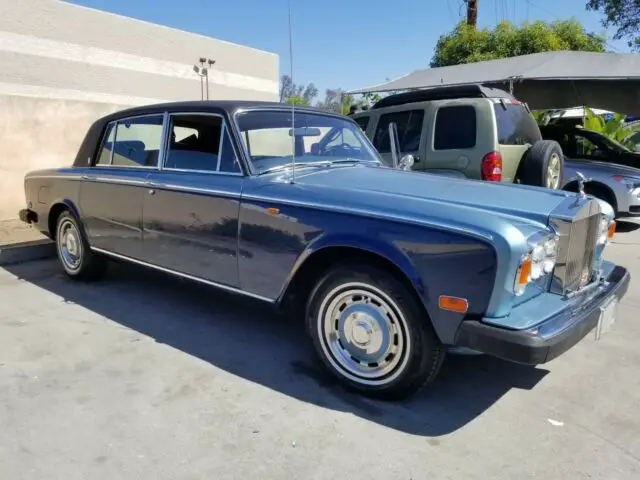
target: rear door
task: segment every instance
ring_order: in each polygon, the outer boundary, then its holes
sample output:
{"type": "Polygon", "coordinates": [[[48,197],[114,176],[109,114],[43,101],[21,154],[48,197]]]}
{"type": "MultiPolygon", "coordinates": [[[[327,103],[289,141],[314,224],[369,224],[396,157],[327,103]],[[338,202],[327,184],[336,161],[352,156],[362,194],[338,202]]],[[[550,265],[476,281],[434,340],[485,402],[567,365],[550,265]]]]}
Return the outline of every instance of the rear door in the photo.
{"type": "Polygon", "coordinates": [[[479,133],[481,122],[475,104],[466,100],[451,100],[445,101],[431,102],[428,112],[429,118],[429,126],[426,137],[426,164],[431,172],[448,172],[453,171],[460,172],[468,178],[480,178],[480,163],[483,155],[481,151],[490,152],[492,146],[489,140],[479,133]]]}
{"type": "Polygon", "coordinates": [[[142,257],[142,200],[145,189],[145,183],[150,172],[156,171],[162,134],[163,114],[155,114],[122,119],[107,126],[93,165],[86,172],[81,183],[79,201],[79,208],[86,233],[93,248],[137,259],[142,257]]]}
{"type": "Polygon", "coordinates": [[[238,217],[244,174],[223,115],[211,113],[176,113],[169,116],[166,152],[162,168],[150,174],[143,198],[144,251],[145,261],[169,270],[219,284],[234,287],[238,287],[238,217]]]}

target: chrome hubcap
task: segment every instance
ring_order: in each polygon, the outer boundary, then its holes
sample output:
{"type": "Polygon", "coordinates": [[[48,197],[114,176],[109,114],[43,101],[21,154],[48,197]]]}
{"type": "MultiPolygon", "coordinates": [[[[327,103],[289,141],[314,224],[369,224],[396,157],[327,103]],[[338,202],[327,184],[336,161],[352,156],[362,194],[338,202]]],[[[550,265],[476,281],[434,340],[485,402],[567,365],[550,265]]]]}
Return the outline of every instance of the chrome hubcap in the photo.
{"type": "Polygon", "coordinates": [[[72,222],[68,220],[63,220],[58,231],[58,247],[61,259],[67,268],[71,270],[75,270],[79,267],[82,253],[82,246],[78,230],[72,222]]]}
{"type": "Polygon", "coordinates": [[[397,377],[408,360],[409,341],[406,323],[397,305],[381,291],[369,285],[353,283],[338,287],[328,294],[321,306],[318,326],[323,349],[330,362],[346,377],[364,384],[377,385],[388,383],[397,377]]]}
{"type": "Polygon", "coordinates": [[[546,186],[552,189],[556,189],[559,187],[560,179],[560,158],[555,152],[550,158],[548,167],[547,176],[546,186]]]}

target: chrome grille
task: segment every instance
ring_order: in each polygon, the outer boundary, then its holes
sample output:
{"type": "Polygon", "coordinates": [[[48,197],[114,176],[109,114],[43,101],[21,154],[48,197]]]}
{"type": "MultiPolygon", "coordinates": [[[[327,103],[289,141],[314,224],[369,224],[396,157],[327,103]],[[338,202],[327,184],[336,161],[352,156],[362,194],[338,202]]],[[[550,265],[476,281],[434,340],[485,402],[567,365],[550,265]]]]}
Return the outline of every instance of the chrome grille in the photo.
{"type": "Polygon", "coordinates": [[[593,269],[600,218],[599,213],[573,222],[571,225],[567,241],[568,247],[565,262],[564,291],[574,291],[579,289],[590,281],[593,273],[593,269]]]}

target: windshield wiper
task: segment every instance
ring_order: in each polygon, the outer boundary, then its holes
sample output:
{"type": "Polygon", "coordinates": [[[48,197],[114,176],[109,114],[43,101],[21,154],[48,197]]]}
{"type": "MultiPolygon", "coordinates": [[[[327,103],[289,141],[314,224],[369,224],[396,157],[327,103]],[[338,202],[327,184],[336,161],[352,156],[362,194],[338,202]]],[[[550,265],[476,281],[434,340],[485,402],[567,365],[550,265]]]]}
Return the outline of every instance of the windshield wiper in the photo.
{"type": "Polygon", "coordinates": [[[348,157],[346,158],[330,161],[331,165],[335,164],[354,163],[374,163],[378,164],[381,163],[375,160],[366,160],[355,158],[348,157]]]}

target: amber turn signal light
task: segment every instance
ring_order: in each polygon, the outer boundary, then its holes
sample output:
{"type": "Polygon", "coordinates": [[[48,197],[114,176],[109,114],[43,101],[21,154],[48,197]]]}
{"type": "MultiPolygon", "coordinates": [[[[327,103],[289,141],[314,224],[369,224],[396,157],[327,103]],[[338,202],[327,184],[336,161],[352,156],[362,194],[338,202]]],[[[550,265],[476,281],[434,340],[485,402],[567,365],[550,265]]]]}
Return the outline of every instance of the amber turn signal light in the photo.
{"type": "Polygon", "coordinates": [[[468,310],[468,301],[463,298],[441,295],[439,298],[439,308],[445,310],[451,311],[459,313],[466,313],[468,310]]]}
{"type": "Polygon", "coordinates": [[[608,234],[608,239],[610,242],[613,238],[615,234],[616,228],[616,222],[614,221],[613,220],[610,226],[609,225],[608,234]]]}

